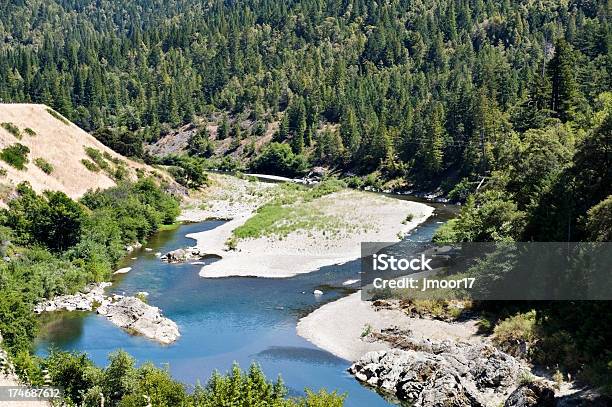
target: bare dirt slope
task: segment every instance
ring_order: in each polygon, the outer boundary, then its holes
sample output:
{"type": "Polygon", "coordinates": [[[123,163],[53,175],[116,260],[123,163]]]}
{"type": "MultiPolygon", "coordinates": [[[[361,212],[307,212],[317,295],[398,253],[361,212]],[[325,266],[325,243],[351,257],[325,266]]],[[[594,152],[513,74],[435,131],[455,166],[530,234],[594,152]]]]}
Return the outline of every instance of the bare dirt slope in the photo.
{"type": "Polygon", "coordinates": [[[0,200],[4,201],[10,194],[10,189],[22,181],[28,181],[36,191],[51,190],[63,191],[72,198],[80,197],[89,189],[112,187],[115,183],[110,174],[118,165],[107,159],[109,170],[90,171],[80,160],[86,159],[91,160],[84,151],[86,147],[94,148],[124,163],[129,178],[136,178],[136,169],[141,168],[146,174],[155,171],[152,167],[129,160],[108,148],[89,134],[74,124],[53,116],[45,105],[27,104],[0,104],[0,123],[9,123],[17,127],[21,135],[20,139],[0,125],[0,150],[17,142],[30,148],[26,170],[18,170],[0,159],[0,168],[6,170],[6,175],[0,177],[2,188],[0,200]],[[48,175],[34,164],[35,158],[42,158],[53,166],[53,171],[48,175]],[[26,132],[26,128],[32,129],[37,135],[31,135],[26,132]]]}

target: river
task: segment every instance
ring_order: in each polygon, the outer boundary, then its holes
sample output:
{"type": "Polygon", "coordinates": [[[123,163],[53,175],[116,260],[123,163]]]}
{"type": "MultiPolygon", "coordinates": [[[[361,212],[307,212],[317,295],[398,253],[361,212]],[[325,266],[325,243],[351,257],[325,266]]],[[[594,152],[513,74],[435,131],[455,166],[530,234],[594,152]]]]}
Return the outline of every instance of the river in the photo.
{"type": "MultiPolygon", "coordinates": [[[[388,406],[392,404],[373,391],[362,386],[345,371],[351,363],[316,347],[296,334],[296,324],[298,319],[325,303],[342,297],[351,291],[341,284],[346,280],[359,278],[359,261],[323,268],[315,272],[284,279],[242,278],[205,279],[198,276],[201,264],[169,264],[161,262],[154,254],[193,245],[195,240],[185,238],[187,234],[210,229],[220,225],[222,221],[208,221],[200,223],[185,224],[173,230],[159,232],[151,238],[146,246],[150,251],[143,248],[131,253],[120,266],[133,268],[129,273],[117,277],[109,292],[130,295],[143,291],[149,292],[148,302],[161,308],[165,315],[177,323],[182,335],[176,343],[166,346],[125,332],[95,313],[57,313],[45,316],[45,322],[36,343],[38,355],[46,355],[51,348],[86,352],[97,365],[105,366],[109,352],[119,349],[127,350],[139,362],[150,361],[161,367],[168,367],[175,378],[189,385],[199,382],[204,384],[214,370],[225,372],[237,361],[244,370],[254,361],[261,365],[268,378],[274,379],[280,374],[292,395],[302,395],[305,388],[337,390],[341,393],[347,393],[346,406],[388,406]],[[325,293],[318,298],[312,294],[316,288],[325,293]]],[[[436,205],[436,214],[414,230],[407,239],[418,241],[429,241],[440,223],[448,218],[453,210],[443,205],[436,205]]]]}

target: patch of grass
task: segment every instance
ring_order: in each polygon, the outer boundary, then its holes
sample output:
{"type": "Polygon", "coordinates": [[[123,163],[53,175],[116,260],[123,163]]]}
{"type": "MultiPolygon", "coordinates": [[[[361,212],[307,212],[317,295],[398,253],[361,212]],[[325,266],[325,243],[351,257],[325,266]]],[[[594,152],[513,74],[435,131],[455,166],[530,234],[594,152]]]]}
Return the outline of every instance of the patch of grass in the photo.
{"type": "Polygon", "coordinates": [[[34,160],[34,164],[47,174],[51,174],[53,172],[54,168],[52,164],[51,164],[43,158],[39,157],[34,160]]]}
{"type": "Polygon", "coordinates": [[[2,124],[1,122],[1,126],[16,138],[20,140],[22,139],[22,136],[20,131],[19,128],[12,123],[8,122],[3,122],[2,124]]]}
{"type": "Polygon", "coordinates": [[[1,159],[10,165],[20,170],[27,168],[25,166],[29,161],[27,157],[30,151],[28,147],[18,143],[17,143],[3,149],[0,153],[0,159],[1,159]]]}
{"type": "Polygon", "coordinates": [[[365,324],[361,334],[361,338],[363,338],[369,335],[373,330],[372,325],[368,324],[365,324]]]}
{"type": "Polygon", "coordinates": [[[520,349],[534,342],[537,336],[536,325],[536,312],[533,310],[526,313],[519,313],[502,321],[495,326],[493,330],[493,341],[498,347],[507,352],[514,355],[518,355],[522,353],[520,349]]]}
{"type": "Polygon", "coordinates": [[[525,371],[521,371],[520,375],[519,376],[519,384],[522,385],[526,385],[531,383],[535,381],[535,377],[531,372],[525,371]]]}
{"type": "Polygon", "coordinates": [[[60,114],[54,110],[50,108],[46,108],[47,112],[53,117],[62,122],[63,124],[68,125],[70,124],[70,122],[60,114]]]}
{"type": "Polygon", "coordinates": [[[166,224],[159,226],[158,230],[161,231],[168,231],[177,229],[181,224],[181,222],[177,222],[170,224],[166,224]]]}
{"type": "Polygon", "coordinates": [[[402,221],[402,224],[406,224],[410,222],[414,219],[414,214],[411,213],[407,215],[404,221],[402,221]]]}
{"type": "MultiPolygon", "coordinates": [[[[283,238],[293,231],[302,230],[319,230],[332,234],[339,230],[343,222],[336,217],[325,215],[320,211],[307,205],[309,203],[321,197],[344,188],[345,184],[334,179],[321,183],[314,187],[308,188],[301,185],[289,183],[283,184],[274,191],[275,195],[270,202],[259,208],[254,216],[247,220],[244,224],[233,231],[233,239],[255,238],[274,235],[283,238]]],[[[228,247],[234,246],[238,243],[230,239],[227,243],[228,247]]]]}
{"type": "Polygon", "coordinates": [[[100,168],[93,162],[87,159],[82,159],[81,162],[89,171],[94,172],[99,172],[100,170],[100,168]]]}
{"type": "Polygon", "coordinates": [[[235,236],[231,236],[226,242],[226,245],[228,250],[233,251],[237,249],[238,240],[235,236]]]}
{"type": "Polygon", "coordinates": [[[27,135],[32,136],[36,136],[37,134],[34,130],[28,127],[24,129],[24,131],[27,135]]]}

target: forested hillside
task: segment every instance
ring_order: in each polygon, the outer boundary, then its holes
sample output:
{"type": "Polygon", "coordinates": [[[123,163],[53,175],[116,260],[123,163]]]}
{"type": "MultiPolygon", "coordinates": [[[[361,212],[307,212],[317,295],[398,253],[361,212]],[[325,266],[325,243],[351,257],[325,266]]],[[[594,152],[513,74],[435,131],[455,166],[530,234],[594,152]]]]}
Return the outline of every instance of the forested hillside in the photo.
{"type": "Polygon", "coordinates": [[[453,182],[465,176],[486,173],[505,165],[504,158],[518,144],[524,131],[571,120],[578,127],[588,128],[598,94],[612,88],[612,35],[609,0],[550,1],[546,0],[409,0],[386,2],[355,0],[336,1],[300,0],[250,0],[238,2],[187,0],[170,1],[4,0],[0,16],[0,96],[3,101],[29,101],[48,104],[125,155],[143,155],[142,140],[156,140],[161,133],[199,117],[218,126],[210,139],[205,125],[190,149],[193,155],[209,155],[218,139],[230,137],[234,149],[243,144],[242,155],[256,156],[255,141],[273,121],[280,126],[274,138],[291,146],[283,165],[267,169],[276,172],[298,172],[311,165],[321,164],[363,175],[378,170],[383,179],[407,177],[425,187],[452,175],[453,182]]]}

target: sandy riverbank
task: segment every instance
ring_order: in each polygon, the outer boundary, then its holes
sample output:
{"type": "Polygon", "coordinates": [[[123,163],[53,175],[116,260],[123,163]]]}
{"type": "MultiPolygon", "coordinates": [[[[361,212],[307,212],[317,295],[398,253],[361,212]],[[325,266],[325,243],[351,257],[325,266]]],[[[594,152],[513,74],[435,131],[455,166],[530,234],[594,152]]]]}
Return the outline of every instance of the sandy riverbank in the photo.
{"type": "MultiPolygon", "coordinates": [[[[221,260],[202,268],[200,275],[208,278],[234,276],[278,277],[289,277],[302,273],[313,271],[325,266],[344,263],[360,257],[360,243],[371,241],[394,242],[433,214],[433,208],[424,204],[391,198],[371,193],[349,190],[342,190],[316,199],[300,206],[299,210],[306,214],[315,213],[328,224],[329,228],[320,226],[296,230],[284,235],[272,235],[238,240],[236,250],[228,250],[226,244],[234,229],[244,224],[253,214],[273,193],[274,185],[225,177],[220,180],[231,185],[219,187],[227,197],[208,201],[202,209],[183,212],[183,219],[200,220],[206,218],[223,218],[231,220],[215,229],[189,235],[197,241],[197,247],[206,253],[220,256],[221,260]]],[[[211,190],[208,196],[214,196],[216,190],[211,190]]]]}
{"type": "Polygon", "coordinates": [[[297,326],[297,333],[317,346],[337,356],[351,361],[355,361],[366,353],[372,351],[387,350],[391,348],[387,342],[372,342],[362,339],[362,335],[368,326],[370,331],[379,331],[389,328],[397,327],[403,330],[411,330],[415,339],[451,340],[473,342],[484,341],[483,337],[477,335],[477,321],[458,322],[452,323],[436,320],[409,317],[401,311],[396,309],[387,309],[375,310],[371,302],[361,300],[361,293],[357,292],[336,301],[326,304],[300,320],[297,326]]]}

